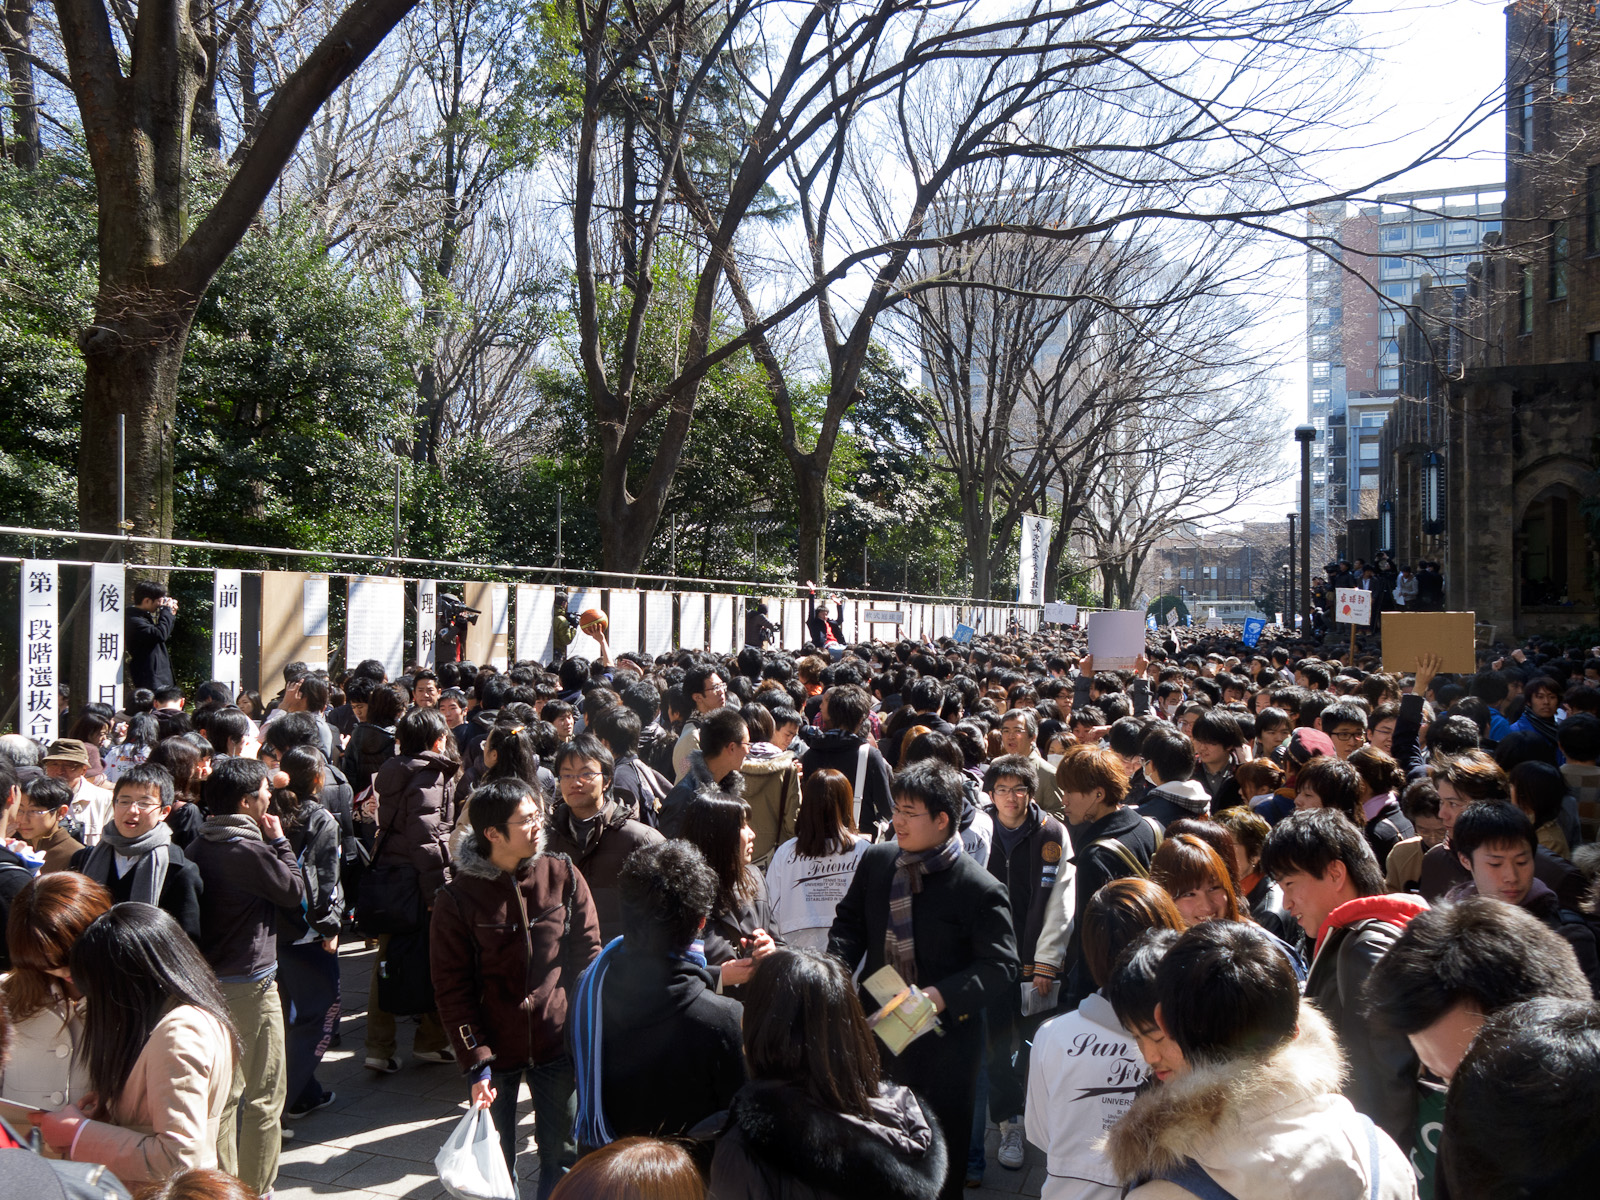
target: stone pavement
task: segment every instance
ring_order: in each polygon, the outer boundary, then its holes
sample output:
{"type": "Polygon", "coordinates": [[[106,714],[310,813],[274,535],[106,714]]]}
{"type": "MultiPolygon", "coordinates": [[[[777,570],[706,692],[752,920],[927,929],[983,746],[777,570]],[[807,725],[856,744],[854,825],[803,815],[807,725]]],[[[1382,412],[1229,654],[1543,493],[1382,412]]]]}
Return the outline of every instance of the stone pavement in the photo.
{"type": "MultiPolygon", "coordinates": [[[[341,1045],[329,1051],[317,1077],[338,1095],[334,1104],[300,1120],[284,1123],[293,1136],[284,1145],[275,1200],[311,1200],[318,1197],[433,1199],[445,1194],[433,1170],[433,1158],[466,1108],[466,1084],[454,1066],[418,1064],[408,1058],[414,1023],[400,1022],[398,1055],[404,1065],[396,1075],[379,1075],[363,1067],[367,995],[374,954],[357,941],[341,949],[342,993],[341,1045]]],[[[1044,1177],[1043,1154],[1029,1145],[1026,1166],[1020,1171],[1003,1170],[995,1160],[997,1131],[989,1130],[986,1185],[967,1193],[976,1200],[1039,1196],[1044,1177]]],[[[534,1200],[537,1156],[525,1150],[519,1157],[525,1200],[534,1200]]],[[[530,1146],[533,1133],[532,1109],[525,1090],[519,1110],[520,1145],[530,1146]]]]}

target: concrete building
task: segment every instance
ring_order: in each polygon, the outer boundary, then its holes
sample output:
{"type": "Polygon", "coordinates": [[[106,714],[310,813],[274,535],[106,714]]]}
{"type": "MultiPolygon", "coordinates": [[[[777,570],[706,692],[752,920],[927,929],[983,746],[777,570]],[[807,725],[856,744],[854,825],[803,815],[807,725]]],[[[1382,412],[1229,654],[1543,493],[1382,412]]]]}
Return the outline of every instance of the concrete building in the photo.
{"type": "Polygon", "coordinates": [[[1151,598],[1171,594],[1182,599],[1197,622],[1212,614],[1231,620],[1258,614],[1260,601],[1268,592],[1282,596],[1287,560],[1287,521],[1264,523],[1246,523],[1236,527],[1206,530],[1187,526],[1157,541],[1147,559],[1138,584],[1142,593],[1151,598]]]}
{"type": "Polygon", "coordinates": [[[1595,57],[1595,19],[1586,5],[1513,3],[1507,9],[1506,189],[1503,230],[1462,286],[1428,288],[1402,341],[1404,362],[1395,426],[1385,436],[1383,487],[1401,558],[1432,557],[1443,563],[1450,608],[1474,611],[1499,639],[1565,632],[1600,622],[1595,577],[1600,564],[1585,504],[1599,498],[1600,401],[1600,62],[1595,57]]]}
{"type": "Polygon", "coordinates": [[[1407,309],[1425,286],[1466,286],[1468,268],[1480,258],[1483,238],[1500,230],[1502,184],[1381,195],[1377,204],[1351,209],[1343,203],[1317,208],[1308,217],[1308,235],[1316,242],[1307,259],[1307,421],[1320,431],[1312,451],[1312,552],[1317,566],[1343,552],[1341,538],[1347,521],[1379,517],[1380,435],[1400,388],[1400,330],[1405,326],[1407,309]]]}

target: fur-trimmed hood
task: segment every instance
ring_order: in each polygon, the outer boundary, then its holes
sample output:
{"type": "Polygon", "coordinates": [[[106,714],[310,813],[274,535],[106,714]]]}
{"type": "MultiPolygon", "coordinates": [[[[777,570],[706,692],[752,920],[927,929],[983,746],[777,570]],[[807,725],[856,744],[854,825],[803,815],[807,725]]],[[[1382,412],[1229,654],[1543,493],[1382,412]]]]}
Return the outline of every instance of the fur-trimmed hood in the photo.
{"type": "Polygon", "coordinates": [[[1345,1074],[1345,1061],[1328,1022],[1312,1003],[1301,1001],[1298,1037],[1265,1056],[1253,1056],[1195,1069],[1141,1095],[1107,1137],[1105,1151],[1118,1178],[1129,1184],[1145,1180],[1190,1158],[1206,1166],[1231,1158],[1231,1148],[1239,1142],[1252,1143],[1257,1157],[1270,1151],[1271,1118],[1288,1116],[1286,1110],[1337,1093],[1345,1074]]]}
{"type": "MultiPolygon", "coordinates": [[[[873,1105],[873,1120],[836,1113],[816,1105],[799,1089],[787,1084],[760,1081],[747,1084],[734,1098],[728,1112],[727,1133],[736,1133],[745,1153],[780,1176],[790,1176],[824,1194],[852,1200],[935,1200],[943,1185],[947,1163],[946,1144],[930,1112],[908,1088],[886,1083],[873,1105]]],[[[719,1148],[720,1167],[738,1172],[739,1166],[728,1161],[719,1148]]],[[[713,1190],[722,1173],[713,1167],[713,1190]]]]}
{"type": "Polygon", "coordinates": [[[695,794],[717,798],[724,798],[743,801],[744,797],[745,782],[740,770],[731,771],[721,782],[714,778],[707,766],[703,753],[697,749],[689,753],[689,769],[685,777],[692,780],[695,794]]]}
{"type": "MultiPolygon", "coordinates": [[[[457,877],[466,876],[494,880],[506,873],[499,867],[478,852],[475,846],[475,835],[470,823],[464,822],[456,832],[456,840],[453,849],[453,870],[457,877]]],[[[540,819],[536,844],[536,852],[533,858],[523,860],[517,873],[521,873],[521,867],[545,854],[547,842],[547,821],[540,819]]]]}

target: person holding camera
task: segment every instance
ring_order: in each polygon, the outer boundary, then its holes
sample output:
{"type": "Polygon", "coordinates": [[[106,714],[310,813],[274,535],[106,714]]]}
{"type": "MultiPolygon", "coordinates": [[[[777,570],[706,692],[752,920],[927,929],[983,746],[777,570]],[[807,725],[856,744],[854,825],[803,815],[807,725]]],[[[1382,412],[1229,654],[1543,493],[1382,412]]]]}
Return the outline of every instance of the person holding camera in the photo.
{"type": "Polygon", "coordinates": [[[127,670],[131,688],[157,690],[175,683],[167,647],[178,611],[178,602],[168,594],[164,584],[149,580],[140,580],[134,586],[132,606],[128,609],[125,625],[125,638],[130,657],[127,670]]]}

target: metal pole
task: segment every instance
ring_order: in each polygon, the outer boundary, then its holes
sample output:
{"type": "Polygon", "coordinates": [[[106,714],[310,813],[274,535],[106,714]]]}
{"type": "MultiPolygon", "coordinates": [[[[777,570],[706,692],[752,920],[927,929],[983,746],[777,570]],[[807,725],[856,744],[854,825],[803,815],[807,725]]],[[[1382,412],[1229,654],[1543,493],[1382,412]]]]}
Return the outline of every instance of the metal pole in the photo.
{"type": "Polygon", "coordinates": [[[395,498],[394,521],[394,554],[396,558],[400,558],[402,549],[401,542],[401,505],[402,465],[398,458],[395,464],[395,498]]]}
{"type": "Polygon", "coordinates": [[[669,545],[670,555],[671,574],[675,576],[677,574],[676,551],[676,531],[677,519],[675,513],[671,520],[671,532],[669,545]]]}
{"type": "Polygon", "coordinates": [[[1309,424],[1296,427],[1295,435],[1300,444],[1301,454],[1301,498],[1302,532],[1300,552],[1302,588],[1300,598],[1304,629],[1309,632],[1312,625],[1312,607],[1309,583],[1311,561],[1310,546],[1314,525],[1312,510],[1311,473],[1311,446],[1317,435],[1317,429],[1309,424]]]}
{"type": "Polygon", "coordinates": [[[556,510],[557,527],[556,564],[558,570],[562,565],[562,492],[558,487],[556,510]]]}
{"type": "Polygon", "coordinates": [[[1289,528],[1288,559],[1288,592],[1285,610],[1285,624],[1291,631],[1294,627],[1294,618],[1297,611],[1296,596],[1296,526],[1297,514],[1292,512],[1288,514],[1289,528]]]}
{"type": "Polygon", "coordinates": [[[863,574],[862,585],[863,589],[868,588],[868,554],[866,546],[864,544],[863,553],[863,574]]]}

